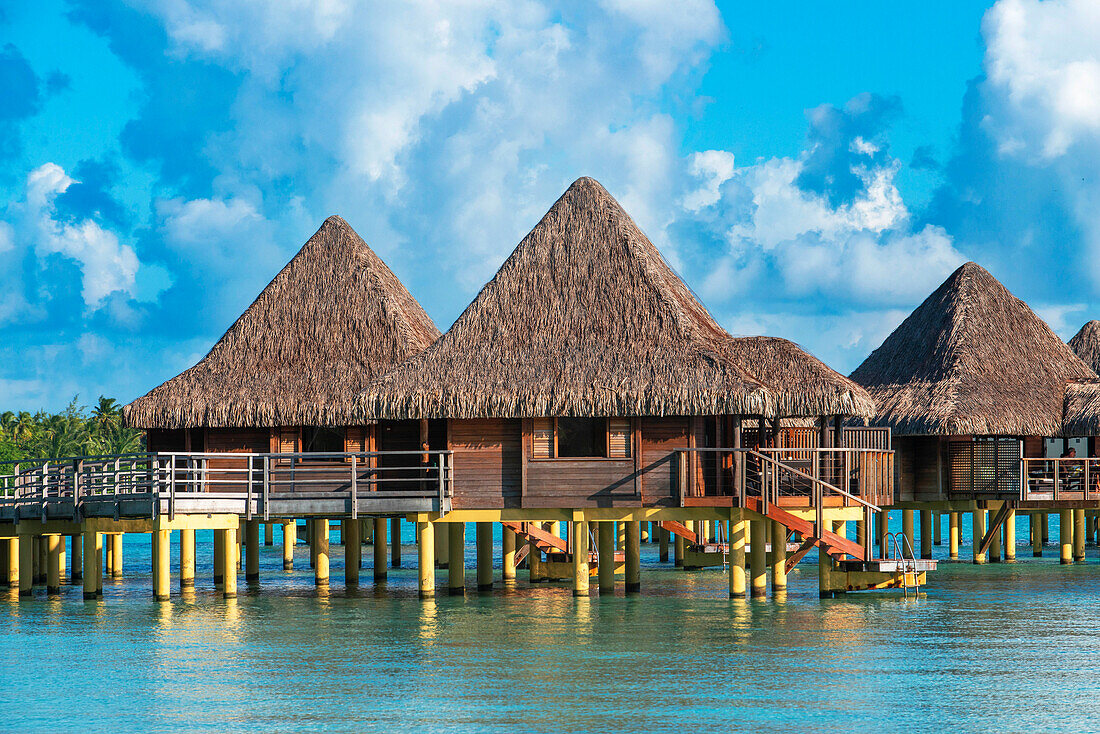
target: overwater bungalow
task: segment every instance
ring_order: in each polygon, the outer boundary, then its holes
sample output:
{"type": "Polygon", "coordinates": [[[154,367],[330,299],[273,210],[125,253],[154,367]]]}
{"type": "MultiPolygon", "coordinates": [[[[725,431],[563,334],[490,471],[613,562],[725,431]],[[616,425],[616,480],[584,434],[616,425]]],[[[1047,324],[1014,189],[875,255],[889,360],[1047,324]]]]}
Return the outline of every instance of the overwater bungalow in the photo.
{"type": "MultiPolygon", "coordinates": [[[[1066,389],[1078,382],[1096,380],[1096,374],[1026,305],[979,265],[969,262],[954,271],[850,376],[869,390],[879,410],[872,424],[889,427],[894,434],[896,500],[906,510],[922,509],[922,551],[931,553],[927,530],[930,509],[952,509],[952,524],[957,523],[957,511],[976,509],[974,521],[984,535],[998,530],[1021,498],[1022,458],[1044,458],[1044,437],[1062,436],[1066,389]],[[985,510],[991,501],[1001,512],[987,531],[984,526],[985,510]]],[[[952,555],[957,555],[957,538],[952,535],[952,555]]]]}

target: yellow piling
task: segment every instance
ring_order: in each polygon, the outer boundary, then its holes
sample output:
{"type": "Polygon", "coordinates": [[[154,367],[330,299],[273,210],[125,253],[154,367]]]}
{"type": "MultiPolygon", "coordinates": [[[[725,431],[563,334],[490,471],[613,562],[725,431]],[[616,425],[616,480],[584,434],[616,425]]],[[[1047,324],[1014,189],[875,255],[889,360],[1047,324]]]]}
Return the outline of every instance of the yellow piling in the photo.
{"type": "Polygon", "coordinates": [[[1073,547],[1073,561],[1078,562],[1084,561],[1085,556],[1085,526],[1084,509],[1073,509],[1073,526],[1074,530],[1073,547]]]}
{"type": "Polygon", "coordinates": [[[274,539],[273,528],[273,524],[269,522],[264,524],[264,545],[268,547],[272,547],[274,539]]]}
{"type": "Polygon", "coordinates": [[[391,563],[392,567],[397,568],[401,565],[401,517],[395,517],[391,519],[390,545],[391,555],[391,563]]]}
{"type": "Polygon", "coordinates": [[[479,592],[491,591],[493,587],[492,523],[488,522],[477,522],[475,526],[477,588],[479,592]]]}
{"type": "Polygon", "coordinates": [[[1060,556],[1060,561],[1063,565],[1072,563],[1073,531],[1073,519],[1071,510],[1062,510],[1059,514],[1060,556]]]}
{"type": "Polygon", "coordinates": [[[282,524],[283,538],[283,571],[289,571],[294,569],[294,550],[297,543],[297,521],[286,521],[282,524]]]}
{"type": "Polygon", "coordinates": [[[938,509],[933,512],[933,541],[936,546],[942,545],[942,535],[941,531],[942,527],[942,514],[938,509]]]}
{"type": "Polygon", "coordinates": [[[316,556],[314,569],[315,573],[315,584],[319,587],[327,587],[329,583],[329,519],[314,519],[316,556]]]}
{"type": "Polygon", "coordinates": [[[989,557],[991,562],[998,563],[1002,560],[1002,538],[1003,526],[993,533],[989,549],[989,557]]]}
{"type": "Polygon", "coordinates": [[[426,522],[417,522],[418,563],[418,580],[419,598],[428,599],[434,597],[435,589],[435,532],[434,523],[426,522]]]}
{"type": "Polygon", "coordinates": [[[216,531],[214,536],[213,553],[213,572],[215,587],[224,590],[224,573],[226,549],[224,533],[220,531],[216,531]]]}
{"type": "Polygon", "coordinates": [[[448,523],[448,537],[450,561],[448,567],[448,594],[453,595],[463,595],[465,591],[465,559],[464,539],[465,527],[464,523],[448,523]]]}
{"type": "Polygon", "coordinates": [[[357,520],[348,519],[343,522],[346,528],[345,545],[345,587],[355,587],[359,585],[362,550],[361,535],[361,523],[357,520]]]}
{"type": "Polygon", "coordinates": [[[72,535],[70,540],[72,550],[70,564],[71,569],[70,576],[70,580],[75,582],[83,579],[83,538],[82,534],[72,535]]]}
{"type": "Polygon", "coordinates": [[[310,568],[313,569],[315,565],[316,557],[316,549],[314,520],[311,519],[306,521],[306,526],[305,531],[307,535],[307,541],[310,551],[310,568]]]}
{"type": "Polygon", "coordinates": [[[184,529],[179,531],[179,577],[181,590],[195,586],[195,575],[196,561],[195,554],[196,546],[194,529],[184,529]]]}
{"type": "Polygon", "coordinates": [[[449,540],[447,534],[447,523],[433,523],[434,527],[436,552],[435,557],[436,567],[442,569],[447,568],[449,556],[449,540]]]}
{"type": "Polygon", "coordinates": [[[374,578],[375,582],[385,581],[387,577],[387,522],[385,518],[375,518],[374,524],[373,567],[374,578]]]}
{"type": "Polygon", "coordinates": [[[1004,549],[1004,556],[1006,561],[1015,561],[1016,557],[1016,511],[1013,509],[1008,512],[1004,522],[1004,534],[1005,538],[1004,549]]]}
{"type": "Polygon", "coordinates": [[[153,593],[155,601],[168,601],[170,597],[170,530],[153,530],[152,535],[153,541],[152,545],[155,557],[153,580],[153,593]]]}
{"type": "Polygon", "coordinates": [[[889,530],[889,524],[888,511],[882,510],[876,514],[876,532],[880,558],[885,558],[889,549],[887,547],[887,537],[889,530]]]}
{"type": "Polygon", "coordinates": [[[762,518],[750,520],[750,529],[751,537],[749,553],[750,559],[751,596],[756,597],[762,597],[766,595],[767,578],[766,561],[767,554],[766,545],[766,524],[770,521],[762,518]]]}
{"type": "MultiPolygon", "coordinates": [[[[625,527],[625,523],[620,521],[620,522],[615,523],[616,541],[616,550],[625,550],[625,535],[626,531],[625,527]]],[[[702,533],[701,523],[697,522],[696,527],[697,536],[702,533]]]]}
{"type": "Polygon", "coordinates": [[[254,582],[259,580],[259,527],[260,523],[258,519],[244,521],[245,528],[246,582],[254,582]]]}
{"type": "Polygon", "coordinates": [[[914,533],[914,511],[910,509],[902,509],[902,529],[903,535],[909,546],[915,550],[916,549],[914,533]]]}
{"type": "Polygon", "coordinates": [[[1030,532],[1032,543],[1033,557],[1041,557],[1043,546],[1042,537],[1041,518],[1039,513],[1030,513],[1029,518],[1030,532]]]}
{"type": "Polygon", "coordinates": [[[786,527],[777,521],[772,521],[772,552],[770,556],[772,567],[772,593],[786,590],[787,586],[786,559],[786,545],[785,541],[786,527]]]}
{"type": "Polygon", "coordinates": [[[959,556],[960,534],[960,513],[956,512],[949,512],[949,558],[952,560],[958,560],[959,556]]]}
{"type": "Polygon", "coordinates": [[[101,582],[99,567],[99,560],[101,556],[102,536],[92,531],[84,530],[83,535],[84,554],[83,559],[83,599],[88,600],[95,599],[98,594],[98,583],[101,582]]]}
{"type": "Polygon", "coordinates": [[[683,567],[684,563],[685,549],[685,540],[681,535],[677,534],[674,538],[674,563],[675,567],[683,567]]]}
{"type": "Polygon", "coordinates": [[[516,565],[515,561],[517,537],[515,531],[502,525],[502,580],[514,580],[516,577],[516,565]]]}
{"type": "Polygon", "coordinates": [[[228,529],[226,530],[216,531],[218,535],[216,545],[221,545],[222,581],[223,597],[227,599],[236,598],[237,594],[237,565],[234,550],[237,546],[237,529],[228,529]]]}
{"type": "Polygon", "coordinates": [[[47,548],[47,562],[46,566],[47,574],[47,594],[60,594],[60,572],[61,568],[60,551],[61,536],[51,534],[45,537],[47,548]]]}
{"type": "Polygon", "coordinates": [[[48,564],[46,536],[35,536],[35,553],[36,573],[35,571],[36,584],[44,584],[46,581],[46,569],[48,564]]]}
{"type": "Polygon", "coordinates": [[[20,567],[19,582],[19,590],[20,596],[27,596],[33,594],[33,587],[34,575],[33,570],[36,551],[36,545],[34,536],[22,535],[19,539],[19,563],[20,567]]]}
{"type": "Polygon", "coordinates": [[[629,521],[625,523],[625,590],[627,594],[640,593],[640,521],[629,521]]]}
{"type": "Polygon", "coordinates": [[[7,580],[9,588],[19,588],[20,570],[20,540],[19,536],[4,540],[8,545],[7,580]]]}
{"type": "Polygon", "coordinates": [[[729,588],[730,598],[741,598],[745,596],[746,590],[745,557],[745,546],[747,527],[747,522],[743,520],[736,521],[730,520],[729,547],[729,588]]]}
{"type": "Polygon", "coordinates": [[[122,577],[123,573],[123,533],[117,533],[110,536],[112,545],[112,564],[111,573],[113,577],[122,577]]]}
{"type": "Polygon", "coordinates": [[[982,564],[986,563],[986,553],[979,553],[981,543],[986,533],[987,522],[987,513],[985,510],[975,509],[972,514],[973,563],[978,564],[982,564]]]}
{"type": "Polygon", "coordinates": [[[932,539],[932,511],[928,510],[920,510],[920,532],[921,558],[930,559],[932,556],[933,537],[932,539]]]}
{"type": "Polygon", "coordinates": [[[362,534],[362,540],[363,544],[373,545],[373,522],[369,519],[361,519],[360,521],[362,528],[361,532],[362,534]]]}
{"type": "Polygon", "coordinates": [[[237,531],[235,534],[235,542],[232,547],[234,555],[236,570],[240,571],[242,567],[242,549],[244,545],[244,538],[246,521],[242,518],[238,518],[237,531]]]}
{"type": "Polygon", "coordinates": [[[588,523],[583,521],[574,521],[572,525],[573,541],[572,545],[573,551],[573,596],[578,597],[587,597],[589,593],[590,573],[589,568],[588,523]]]}
{"type": "Polygon", "coordinates": [[[669,532],[659,523],[655,523],[656,531],[658,535],[659,545],[659,561],[663,563],[667,563],[669,559],[669,532]]]}
{"type": "Polygon", "coordinates": [[[598,563],[597,570],[599,591],[601,596],[613,594],[615,587],[614,578],[615,568],[614,553],[615,536],[613,522],[596,522],[597,532],[596,538],[598,563]]]}

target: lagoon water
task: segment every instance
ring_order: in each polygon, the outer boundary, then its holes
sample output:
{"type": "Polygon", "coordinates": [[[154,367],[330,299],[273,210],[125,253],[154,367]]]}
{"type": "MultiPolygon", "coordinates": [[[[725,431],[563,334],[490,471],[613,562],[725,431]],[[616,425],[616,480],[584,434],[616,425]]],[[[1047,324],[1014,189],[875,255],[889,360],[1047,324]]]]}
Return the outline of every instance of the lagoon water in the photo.
{"type": "MultiPolygon", "coordinates": [[[[568,584],[528,584],[524,578],[489,595],[418,601],[411,526],[406,526],[404,569],[391,569],[385,589],[376,591],[366,570],[362,590],[347,593],[342,585],[342,551],[333,543],[332,588],[321,594],[313,587],[306,546],[299,546],[295,573],[281,571],[281,547],[264,548],[260,587],[248,587],[241,576],[239,599],[222,601],[210,582],[210,534],[200,533],[198,589],[164,604],[151,601],[148,536],[126,536],[126,579],[105,579],[103,601],[84,603],[79,585],[66,586],[61,597],[20,600],[4,591],[0,607],[5,633],[0,638],[0,729],[8,731],[65,730],[154,731],[170,730],[531,731],[923,731],[1084,731],[1100,728],[1100,563],[1091,545],[1087,564],[1061,568],[1054,545],[1033,560],[1023,520],[1016,564],[942,563],[920,600],[903,600],[898,592],[853,595],[832,600],[817,599],[816,566],[804,561],[792,575],[785,599],[729,601],[724,571],[677,572],[657,562],[656,545],[643,544],[643,594],[629,597],[573,599],[568,584]]],[[[1051,517],[1051,540],[1057,537],[1056,515],[1051,517]]]]}

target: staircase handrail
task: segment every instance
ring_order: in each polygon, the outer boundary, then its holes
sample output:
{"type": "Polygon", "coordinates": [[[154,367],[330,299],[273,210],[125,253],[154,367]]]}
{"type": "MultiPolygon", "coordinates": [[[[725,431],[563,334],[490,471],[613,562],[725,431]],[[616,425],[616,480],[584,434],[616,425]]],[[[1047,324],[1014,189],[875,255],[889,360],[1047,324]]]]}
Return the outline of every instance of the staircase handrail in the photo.
{"type": "Polygon", "coordinates": [[[821,479],[811,475],[754,449],[734,449],[738,451],[745,452],[763,461],[808,480],[814,485],[841,495],[863,506],[873,512],[880,512],[882,508],[862,498],[852,494],[821,479]]]}

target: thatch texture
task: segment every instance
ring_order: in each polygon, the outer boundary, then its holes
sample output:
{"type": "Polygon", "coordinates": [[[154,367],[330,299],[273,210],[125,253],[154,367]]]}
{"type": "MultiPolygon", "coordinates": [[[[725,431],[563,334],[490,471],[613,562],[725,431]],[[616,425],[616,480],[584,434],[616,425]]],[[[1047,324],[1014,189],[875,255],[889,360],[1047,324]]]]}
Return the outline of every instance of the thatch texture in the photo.
{"type": "Polygon", "coordinates": [[[863,418],[872,418],[876,411],[875,404],[864,388],[835,371],[791,341],[774,337],[736,337],[732,341],[734,353],[748,372],[766,384],[776,395],[776,410],[779,416],[827,416],[838,415],[863,418]]]}
{"type": "Polygon", "coordinates": [[[775,396],[745,371],[731,350],[731,338],[711,317],[618,203],[594,179],[582,178],[574,182],[516,249],[444,336],[431,347],[381,379],[362,396],[365,414],[379,418],[671,415],[774,413],[775,396]]]}
{"type": "Polygon", "coordinates": [[[1100,383],[1090,381],[1070,384],[1067,388],[1064,406],[1063,435],[1068,436],[1100,436],[1100,383]]]}
{"type": "Polygon", "coordinates": [[[1024,302],[1016,298],[987,271],[972,262],[961,266],[930,296],[850,376],[868,389],[879,410],[873,423],[892,426],[895,435],[1061,435],[1066,384],[1076,380],[1097,378],[1095,373],[1076,356],[1024,302]]]}
{"type": "Polygon", "coordinates": [[[127,424],[141,428],[220,427],[264,427],[286,425],[345,425],[363,422],[351,411],[356,397],[370,381],[412,355],[422,351],[440,335],[436,326],[399,280],[343,219],[331,216],[198,364],[123,408],[127,424]]]}
{"type": "Polygon", "coordinates": [[[1100,321],[1090,319],[1068,343],[1073,352],[1094,371],[1100,371],[1100,321]]]}

